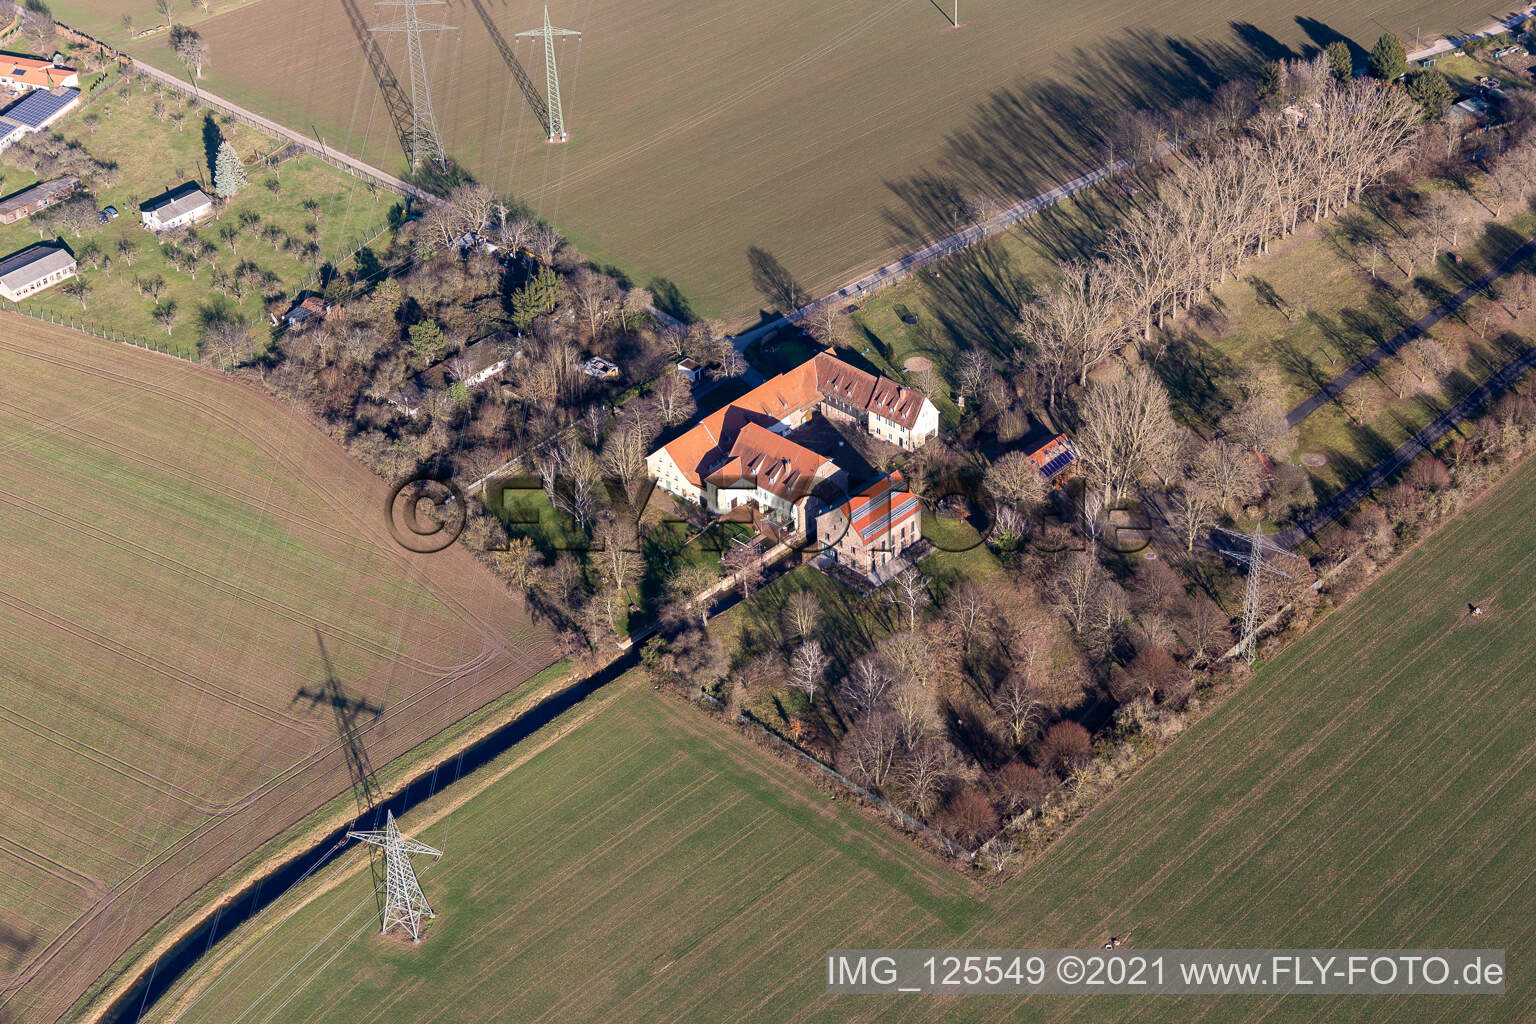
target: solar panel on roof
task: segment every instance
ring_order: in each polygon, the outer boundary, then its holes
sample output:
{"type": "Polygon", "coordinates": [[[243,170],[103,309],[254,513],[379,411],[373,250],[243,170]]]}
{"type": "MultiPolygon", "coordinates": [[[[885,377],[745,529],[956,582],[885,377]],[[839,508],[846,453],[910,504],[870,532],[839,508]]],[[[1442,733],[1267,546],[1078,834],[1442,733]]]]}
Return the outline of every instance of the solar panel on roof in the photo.
{"type": "Polygon", "coordinates": [[[1064,451],[1053,457],[1040,468],[1041,475],[1048,479],[1063,469],[1074,460],[1071,451],[1064,451]]]}
{"type": "Polygon", "coordinates": [[[66,89],[57,94],[38,90],[29,93],[5,111],[5,116],[28,127],[36,129],[60,110],[74,101],[79,95],[78,90],[66,89]]]}

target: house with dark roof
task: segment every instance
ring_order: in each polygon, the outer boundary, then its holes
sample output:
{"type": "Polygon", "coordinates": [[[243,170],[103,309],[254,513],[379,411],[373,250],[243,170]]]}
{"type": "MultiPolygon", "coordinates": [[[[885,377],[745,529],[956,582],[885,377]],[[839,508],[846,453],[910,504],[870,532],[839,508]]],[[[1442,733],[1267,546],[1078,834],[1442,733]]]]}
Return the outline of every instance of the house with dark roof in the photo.
{"type": "Polygon", "coordinates": [[[0,296],[12,302],[18,302],[64,281],[76,275],[76,261],[68,249],[55,244],[40,243],[6,257],[0,261],[0,296]]]}
{"type": "Polygon", "coordinates": [[[285,314],[284,321],[290,329],[299,328],[311,322],[323,319],[329,310],[329,306],[320,295],[308,295],[285,314]]]}
{"type": "Polygon", "coordinates": [[[4,120],[20,125],[32,131],[40,131],[50,126],[81,104],[82,96],[78,88],[60,87],[48,90],[38,90],[28,93],[0,113],[4,120]]]}
{"type": "Polygon", "coordinates": [[[69,198],[80,186],[81,182],[77,177],[65,176],[36,184],[0,201],[0,224],[12,224],[50,206],[69,198]]]}
{"type": "Polygon", "coordinates": [[[145,228],[156,233],[192,226],[211,217],[215,211],[214,201],[194,183],[188,183],[147,202],[141,206],[141,219],[145,228]]]}
{"type": "Polygon", "coordinates": [[[906,487],[899,471],[882,477],[840,505],[819,515],[816,522],[815,536],[820,543],[822,555],[878,584],[888,578],[903,554],[921,538],[921,503],[906,487]]]}

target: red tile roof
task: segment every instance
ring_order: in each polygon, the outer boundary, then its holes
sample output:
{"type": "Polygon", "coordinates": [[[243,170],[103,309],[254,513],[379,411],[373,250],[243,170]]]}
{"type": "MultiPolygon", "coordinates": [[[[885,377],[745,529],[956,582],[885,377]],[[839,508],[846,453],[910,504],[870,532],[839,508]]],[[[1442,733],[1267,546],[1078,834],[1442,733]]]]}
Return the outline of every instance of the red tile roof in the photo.
{"type": "Polygon", "coordinates": [[[701,474],[712,450],[729,448],[742,426],[751,423],[769,426],[813,407],[825,399],[869,411],[906,428],[912,428],[925,400],[923,395],[882,377],[877,377],[843,362],[826,351],[798,366],[768,380],[663,447],[693,486],[702,486],[701,474]]]}
{"type": "Polygon", "coordinates": [[[56,65],[51,61],[15,56],[0,56],[0,76],[35,87],[50,89],[63,84],[77,73],[75,69],[56,65]]]}
{"type": "Polygon", "coordinates": [[[747,423],[740,428],[724,462],[708,473],[708,480],[718,487],[727,488],[747,482],[791,502],[807,496],[832,460],[810,450],[755,423],[747,423]]]}
{"type": "Polygon", "coordinates": [[[902,475],[898,471],[880,479],[842,505],[839,510],[848,520],[850,530],[854,531],[861,545],[870,546],[882,536],[902,525],[920,513],[920,503],[913,494],[905,489],[902,475]]]}

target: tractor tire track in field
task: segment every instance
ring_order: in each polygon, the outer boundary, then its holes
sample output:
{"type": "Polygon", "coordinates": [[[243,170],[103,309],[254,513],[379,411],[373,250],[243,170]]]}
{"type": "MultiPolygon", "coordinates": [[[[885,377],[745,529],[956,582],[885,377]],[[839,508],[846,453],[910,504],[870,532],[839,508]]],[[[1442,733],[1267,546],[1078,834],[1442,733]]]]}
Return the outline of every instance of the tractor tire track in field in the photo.
{"type": "Polygon", "coordinates": [[[241,711],[258,717],[274,725],[308,735],[315,731],[313,722],[282,711],[275,711],[202,677],[193,675],[125,643],[98,633],[86,626],[22,599],[0,594],[0,603],[37,620],[55,630],[67,633],[120,659],[134,663],[174,680],[241,711]]]}
{"type": "Polygon", "coordinates": [[[56,527],[85,536],[175,574],[201,587],[263,610],[379,658],[427,673],[452,670],[455,666],[439,665],[421,661],[396,648],[389,647],[347,629],[339,623],[312,615],[296,607],[258,593],[242,585],[214,575],[143,544],[38,504],[0,488],[0,502],[44,520],[56,527]]]}
{"type": "MultiPolygon", "coordinates": [[[[8,351],[74,372],[81,372],[164,398],[176,404],[198,411],[246,440],[300,480],[338,515],[377,539],[386,556],[412,579],[439,600],[459,613],[465,622],[475,624],[486,639],[499,646],[505,646],[500,630],[431,579],[417,562],[408,558],[376,521],[364,521],[355,512],[351,503],[345,501],[314,476],[312,469],[266,438],[249,430],[241,420],[215,405],[192,398],[186,391],[113,371],[97,365],[46,356],[38,351],[0,340],[0,351],[8,351]]],[[[190,366],[181,360],[167,357],[181,371],[176,376],[189,381],[210,382],[215,380],[248,396],[252,394],[245,385],[211,376],[211,372],[190,366]]],[[[289,427],[310,427],[293,413],[284,411],[289,427]]],[[[260,396],[268,404],[271,400],[260,396]]]]}
{"type": "Polygon", "coordinates": [[[350,533],[341,531],[313,516],[306,516],[286,508],[250,502],[247,492],[192,473],[175,464],[152,455],[114,442],[106,436],[85,431],[65,423],[32,413],[0,400],[0,408],[8,409],[18,416],[36,424],[45,424],[47,429],[38,432],[42,434],[60,434],[110,453],[124,463],[132,463],[152,469],[229,500],[248,512],[266,519],[274,519],[310,530],[314,534],[341,545],[347,550],[373,555],[373,548],[350,533]]]}

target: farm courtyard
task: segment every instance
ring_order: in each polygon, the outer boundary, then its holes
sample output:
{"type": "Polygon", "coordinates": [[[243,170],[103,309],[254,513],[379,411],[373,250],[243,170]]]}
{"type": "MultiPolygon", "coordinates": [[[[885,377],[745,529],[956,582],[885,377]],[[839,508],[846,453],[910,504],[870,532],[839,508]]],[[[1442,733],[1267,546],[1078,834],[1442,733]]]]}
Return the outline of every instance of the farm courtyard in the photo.
{"type": "MultiPolygon", "coordinates": [[[[481,181],[514,198],[557,227],[597,263],[614,265],[679,309],[743,321],[765,300],[754,287],[748,248],[768,252],[810,292],[824,291],[952,221],[950,190],[1001,197],[1032,194],[1099,162],[1094,134],[1137,106],[1175,105],[1268,58],[1319,48],[1339,33],[1366,48],[1383,29],[1425,38],[1484,23],[1490,12],[1474,3],[1404,0],[1372,10],[1336,1],[1306,9],[1260,0],[1231,5],[1089,3],[1030,7],[993,0],[961,4],[957,30],[944,3],[765,4],[742,0],[697,6],[600,0],[549,7],[554,24],[583,32],[558,48],[568,143],[552,147],[518,80],[543,93],[542,53],[514,34],[539,25],[540,4],[455,0],[433,18],[457,28],[425,36],[436,114],[449,153],[481,181]]],[[[406,162],[375,72],[409,84],[403,36],[382,33],[373,71],[365,53],[369,26],[387,23],[390,9],[351,1],[319,5],[302,0],[212,1],[209,15],[177,14],[199,29],[212,55],[201,85],[389,170],[404,171],[406,162]]],[[[134,40],[118,19],[126,12],[140,30],[156,21],[149,2],[55,3],[57,15],[180,75],[164,33],[134,40]]]]}
{"type": "Polygon", "coordinates": [[[0,1020],[54,1020],[137,939],[200,888],[311,811],[350,789],[358,762],[382,766],[530,678],[556,656],[521,604],[459,547],[431,556],[409,555],[389,537],[383,515],[386,486],[295,413],[204,368],[5,313],[0,318],[0,433],[7,471],[0,487],[0,752],[7,797],[0,805],[0,860],[7,883],[0,891],[0,1020]]]}
{"type": "Polygon", "coordinates": [[[438,863],[420,857],[421,882],[440,915],[419,947],[379,939],[366,857],[355,849],[270,908],[195,969],[145,1019],[159,1022],[293,1019],[346,1022],[379,1010],[418,1021],[1000,1021],[1526,1021],[1536,1006],[1536,978],[1515,953],[1532,943],[1530,844],[1536,840],[1536,710],[1528,639],[1536,622],[1536,477],[1526,466],[1282,654],[1050,848],[1022,878],[992,890],[928,861],[900,838],[778,766],[728,728],[647,689],[637,673],[609,686],[476,777],[407,816],[401,827],[447,852],[438,863]],[[1512,950],[1508,991],[1503,997],[1225,999],[830,997],[823,992],[825,950],[855,947],[1086,947],[1130,932],[1134,947],[1494,947],[1512,950]]]}

